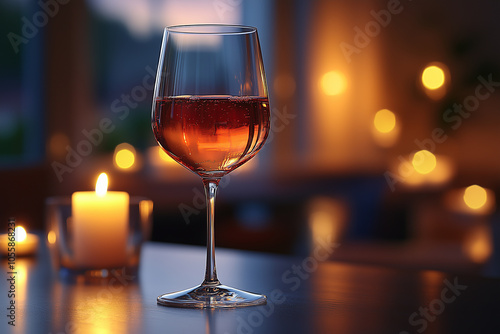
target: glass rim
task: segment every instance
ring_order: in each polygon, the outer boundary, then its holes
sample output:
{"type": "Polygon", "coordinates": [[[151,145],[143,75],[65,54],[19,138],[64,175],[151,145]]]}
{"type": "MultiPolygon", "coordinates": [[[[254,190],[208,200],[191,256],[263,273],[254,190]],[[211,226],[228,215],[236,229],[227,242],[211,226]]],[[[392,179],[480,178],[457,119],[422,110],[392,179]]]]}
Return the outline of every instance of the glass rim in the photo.
{"type": "Polygon", "coordinates": [[[174,25],[165,27],[165,31],[173,33],[187,34],[226,35],[240,35],[249,34],[257,32],[257,28],[251,26],[231,24],[187,24],[185,25],[174,25]]]}

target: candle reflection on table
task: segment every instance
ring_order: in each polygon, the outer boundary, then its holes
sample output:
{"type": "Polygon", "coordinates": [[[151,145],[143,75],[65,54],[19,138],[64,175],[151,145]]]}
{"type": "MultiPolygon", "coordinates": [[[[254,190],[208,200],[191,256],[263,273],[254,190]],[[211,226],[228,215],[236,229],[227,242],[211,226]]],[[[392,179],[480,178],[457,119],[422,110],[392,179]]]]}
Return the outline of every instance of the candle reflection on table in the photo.
{"type": "Polygon", "coordinates": [[[61,316],[62,312],[56,309],[52,311],[51,327],[58,333],[100,333],[104,334],[119,333],[140,333],[142,327],[141,314],[134,314],[130,307],[130,300],[140,299],[136,277],[119,273],[113,270],[108,279],[95,279],[81,276],[69,278],[61,278],[53,282],[51,293],[52,304],[69,310],[66,317],[61,316]],[[125,321],[114,321],[114,319],[129,319],[134,317],[133,326],[125,321]]]}
{"type": "Polygon", "coordinates": [[[484,223],[473,227],[467,237],[464,243],[463,248],[464,253],[474,262],[480,264],[485,263],[489,259],[493,252],[494,247],[494,243],[492,237],[492,233],[490,225],[488,223],[484,223]]]}
{"type": "MultiPolygon", "coordinates": [[[[15,299],[18,306],[22,306],[26,304],[26,301],[28,293],[28,264],[29,260],[21,259],[16,259],[16,264],[15,269],[17,273],[16,278],[16,288],[15,299]]],[[[19,326],[18,329],[21,333],[25,331],[26,325],[22,320],[18,323],[16,322],[16,327],[19,326]]],[[[20,317],[16,317],[17,320],[20,317]]]]}
{"type": "Polygon", "coordinates": [[[123,322],[112,322],[109,320],[116,317],[122,319],[127,318],[129,312],[128,307],[127,293],[123,291],[115,291],[109,286],[89,286],[77,284],[73,289],[70,299],[70,307],[74,309],[73,317],[80,323],[78,329],[83,333],[101,333],[105,334],[118,333],[124,333],[131,329],[127,328],[127,324],[123,322]]]}
{"type": "MultiPolygon", "coordinates": [[[[14,322],[15,326],[8,326],[13,329],[12,333],[30,333],[29,322],[30,314],[27,312],[21,313],[26,309],[28,300],[27,299],[29,291],[29,281],[30,273],[33,269],[33,265],[35,262],[34,258],[16,258],[14,267],[11,271],[15,274],[5,274],[7,286],[5,298],[6,297],[5,301],[7,302],[5,309],[5,324],[13,320],[14,322]],[[10,301],[14,301],[15,308],[14,313],[15,318],[13,319],[8,315],[12,314],[7,307],[10,301]],[[12,288],[12,282],[9,281],[11,275],[14,276],[14,288],[12,288]]],[[[4,268],[7,268],[7,259],[3,261],[4,268]]]]}

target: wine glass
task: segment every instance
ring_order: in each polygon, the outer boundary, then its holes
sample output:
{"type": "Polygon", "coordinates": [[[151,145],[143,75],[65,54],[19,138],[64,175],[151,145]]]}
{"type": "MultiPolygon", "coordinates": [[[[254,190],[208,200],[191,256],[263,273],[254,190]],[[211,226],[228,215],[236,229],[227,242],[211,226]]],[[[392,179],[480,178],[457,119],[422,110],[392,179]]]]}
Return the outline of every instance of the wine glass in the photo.
{"type": "Polygon", "coordinates": [[[215,199],[219,183],[222,177],[251,159],[262,147],[268,135],[270,127],[270,113],[267,85],[257,32],[256,28],[247,26],[202,24],[165,27],[156,78],[152,111],[152,127],[156,140],[170,157],[202,178],[207,202],[207,253],[205,279],[201,284],[189,289],[159,296],[157,302],[161,305],[180,307],[205,308],[237,307],[266,304],[266,296],[248,292],[222,285],[217,278],[215,261],[214,218],[215,199]]]}

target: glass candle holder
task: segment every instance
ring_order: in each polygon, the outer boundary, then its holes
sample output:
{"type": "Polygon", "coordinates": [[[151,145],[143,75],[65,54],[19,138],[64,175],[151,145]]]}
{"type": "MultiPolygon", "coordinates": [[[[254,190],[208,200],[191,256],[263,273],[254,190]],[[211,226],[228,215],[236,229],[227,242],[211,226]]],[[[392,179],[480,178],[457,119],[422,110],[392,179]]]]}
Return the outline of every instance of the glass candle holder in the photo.
{"type": "MultiPolygon", "coordinates": [[[[72,213],[72,202],[70,197],[51,197],[46,199],[46,241],[50,250],[52,262],[55,268],[72,275],[89,275],[93,277],[107,277],[112,270],[117,270],[129,272],[136,272],[138,268],[142,243],[150,238],[152,223],[152,217],[153,201],[143,197],[130,197],[128,217],[128,223],[125,228],[121,227],[125,233],[113,233],[112,221],[108,227],[100,229],[89,225],[86,233],[76,233],[72,213]]],[[[80,226],[79,230],[88,227],[80,226]]]]}

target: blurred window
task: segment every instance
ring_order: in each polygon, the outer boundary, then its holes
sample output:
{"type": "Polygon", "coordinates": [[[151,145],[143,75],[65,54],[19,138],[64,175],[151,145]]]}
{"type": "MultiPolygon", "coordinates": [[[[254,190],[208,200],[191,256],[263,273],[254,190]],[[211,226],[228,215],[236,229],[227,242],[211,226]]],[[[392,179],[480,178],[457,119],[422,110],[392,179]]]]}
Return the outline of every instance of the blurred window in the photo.
{"type": "Polygon", "coordinates": [[[0,59],[0,167],[5,167],[31,165],[41,162],[44,158],[43,121],[43,92],[41,83],[43,60],[43,27],[46,23],[44,14],[35,15],[40,9],[33,1],[17,1],[11,0],[0,3],[0,59]]]}

